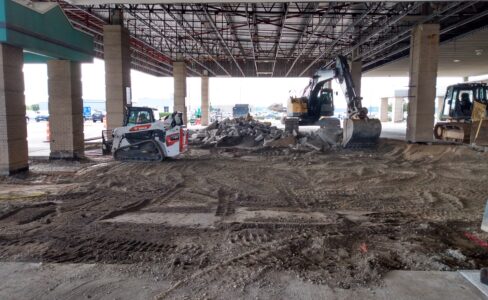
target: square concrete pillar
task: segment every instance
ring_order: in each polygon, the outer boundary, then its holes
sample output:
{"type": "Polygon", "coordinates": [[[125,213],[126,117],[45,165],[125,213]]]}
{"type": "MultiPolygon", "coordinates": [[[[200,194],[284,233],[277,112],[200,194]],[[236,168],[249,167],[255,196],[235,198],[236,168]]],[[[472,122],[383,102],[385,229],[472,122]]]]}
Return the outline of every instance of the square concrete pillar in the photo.
{"type": "Polygon", "coordinates": [[[131,80],[130,75],[131,61],[130,54],[129,33],[127,29],[120,25],[103,25],[104,35],[104,49],[105,71],[106,95],[106,114],[107,129],[112,129],[122,126],[125,113],[125,108],[130,94],[131,80]]]}
{"type": "Polygon", "coordinates": [[[201,108],[201,125],[205,126],[209,124],[209,79],[208,74],[203,74],[205,75],[201,77],[201,95],[202,99],[201,108]]]}
{"type": "Polygon", "coordinates": [[[49,119],[50,133],[50,158],[55,159],[75,159],[84,157],[84,133],[82,89],[81,74],[81,67],[80,63],[66,60],[52,60],[47,62],[48,68],[49,119]]]}
{"type": "Polygon", "coordinates": [[[403,112],[403,107],[404,101],[403,97],[395,97],[391,99],[393,100],[392,110],[392,121],[395,122],[402,122],[403,120],[404,115],[403,112]]]}
{"type": "Polygon", "coordinates": [[[431,142],[433,139],[433,133],[435,106],[436,88],[439,47],[439,24],[422,24],[414,27],[412,31],[410,45],[410,65],[409,100],[407,123],[406,140],[410,142],[431,142]]]}
{"type": "Polygon", "coordinates": [[[0,175],[9,175],[23,171],[28,170],[28,154],[26,113],[24,90],[23,63],[23,49],[4,44],[0,44],[0,175]]]}
{"type": "Polygon", "coordinates": [[[381,97],[380,110],[380,121],[383,122],[388,122],[388,98],[386,97],[382,98],[381,97]]]}
{"type": "Polygon", "coordinates": [[[187,111],[185,99],[186,99],[186,63],[183,61],[174,61],[173,64],[174,89],[174,104],[173,106],[175,111],[178,111],[183,113],[184,124],[187,124],[187,111]]]}

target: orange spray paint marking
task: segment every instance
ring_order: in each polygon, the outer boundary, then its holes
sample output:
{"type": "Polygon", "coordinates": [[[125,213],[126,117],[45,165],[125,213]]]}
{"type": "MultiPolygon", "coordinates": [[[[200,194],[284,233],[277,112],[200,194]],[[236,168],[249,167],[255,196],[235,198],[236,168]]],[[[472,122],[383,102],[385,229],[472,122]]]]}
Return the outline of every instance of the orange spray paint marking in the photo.
{"type": "Polygon", "coordinates": [[[367,244],[363,242],[363,243],[360,244],[359,249],[361,252],[362,253],[366,253],[368,252],[368,248],[367,244]]]}

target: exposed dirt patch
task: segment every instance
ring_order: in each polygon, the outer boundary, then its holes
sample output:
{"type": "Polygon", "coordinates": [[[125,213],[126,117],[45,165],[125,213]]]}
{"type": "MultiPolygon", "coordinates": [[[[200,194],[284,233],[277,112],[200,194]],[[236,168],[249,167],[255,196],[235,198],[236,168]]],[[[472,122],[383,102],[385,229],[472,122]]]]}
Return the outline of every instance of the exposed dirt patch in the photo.
{"type": "Polygon", "coordinates": [[[162,297],[172,297],[176,291],[206,291],[208,297],[218,297],[218,290],[208,289],[209,285],[248,287],[257,283],[266,284],[268,271],[286,271],[305,280],[340,288],[349,288],[379,284],[388,270],[449,270],[476,268],[488,264],[488,251],[467,239],[463,234],[469,231],[486,240],[488,236],[478,231],[488,191],[488,155],[472,151],[466,147],[441,145],[425,146],[383,141],[377,150],[352,151],[336,150],[327,153],[299,152],[290,150],[200,149],[195,148],[183,157],[157,164],[108,162],[70,167],[70,175],[32,171],[29,176],[1,180],[2,194],[10,197],[0,201],[0,259],[8,261],[123,263],[133,264],[135,269],[143,271],[146,263],[157,269],[158,276],[175,282],[172,287],[162,291],[162,297]],[[27,186],[42,186],[51,191],[38,197],[24,197],[32,194],[32,189],[19,188],[18,183],[27,186]]]}

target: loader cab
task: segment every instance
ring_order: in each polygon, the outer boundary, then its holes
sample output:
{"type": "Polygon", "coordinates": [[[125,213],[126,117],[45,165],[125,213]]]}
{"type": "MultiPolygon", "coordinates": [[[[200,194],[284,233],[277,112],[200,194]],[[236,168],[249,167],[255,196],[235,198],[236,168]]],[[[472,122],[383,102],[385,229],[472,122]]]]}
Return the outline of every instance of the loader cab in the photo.
{"type": "Polygon", "coordinates": [[[486,84],[474,83],[466,83],[464,84],[460,84],[449,86],[447,89],[443,104],[442,113],[440,117],[441,120],[470,120],[471,118],[474,101],[486,104],[487,102],[487,88],[486,84]]]}
{"type": "Polygon", "coordinates": [[[136,125],[153,123],[155,122],[154,113],[154,112],[152,108],[144,107],[128,107],[127,109],[127,113],[124,122],[124,126],[131,126],[136,125]]]}

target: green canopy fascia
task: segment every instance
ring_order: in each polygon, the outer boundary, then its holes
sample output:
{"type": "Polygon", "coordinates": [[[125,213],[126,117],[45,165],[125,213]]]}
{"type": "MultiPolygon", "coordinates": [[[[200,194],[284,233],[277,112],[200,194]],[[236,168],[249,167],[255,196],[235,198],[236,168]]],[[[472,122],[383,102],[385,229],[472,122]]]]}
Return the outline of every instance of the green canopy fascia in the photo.
{"type": "Polygon", "coordinates": [[[4,43],[19,47],[24,49],[24,59],[26,63],[43,63],[51,59],[60,59],[81,62],[92,62],[94,56],[93,37],[74,28],[73,27],[58,4],[50,2],[31,2],[20,0],[0,0],[0,43],[4,43]]]}

